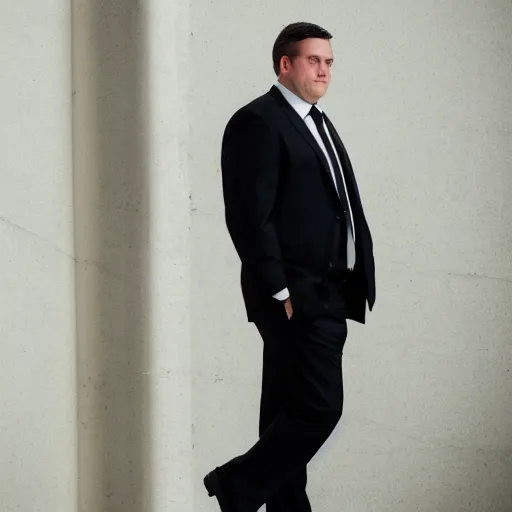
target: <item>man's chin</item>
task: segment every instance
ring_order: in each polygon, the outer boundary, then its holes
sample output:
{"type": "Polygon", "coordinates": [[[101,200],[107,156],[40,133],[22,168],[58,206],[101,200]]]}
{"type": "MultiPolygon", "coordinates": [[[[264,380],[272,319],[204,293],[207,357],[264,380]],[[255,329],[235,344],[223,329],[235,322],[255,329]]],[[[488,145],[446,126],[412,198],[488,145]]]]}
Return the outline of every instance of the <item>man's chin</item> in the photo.
{"type": "Polygon", "coordinates": [[[316,96],[322,97],[326,92],[328,87],[326,84],[318,83],[317,83],[315,88],[314,86],[314,92],[316,96]]]}
{"type": "Polygon", "coordinates": [[[315,98],[314,104],[315,103],[316,103],[325,95],[325,91],[319,92],[321,91],[316,91],[315,98]]]}

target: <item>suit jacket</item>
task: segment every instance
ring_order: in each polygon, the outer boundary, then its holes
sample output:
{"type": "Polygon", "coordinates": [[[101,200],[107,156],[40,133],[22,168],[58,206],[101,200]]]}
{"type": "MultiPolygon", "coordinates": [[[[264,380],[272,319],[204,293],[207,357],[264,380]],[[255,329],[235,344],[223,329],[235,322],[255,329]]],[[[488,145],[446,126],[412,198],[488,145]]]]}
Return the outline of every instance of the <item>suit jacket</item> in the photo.
{"type": "MultiPolygon", "coordinates": [[[[271,309],[283,306],[271,296],[288,286],[294,310],[312,311],[321,303],[321,288],[330,266],[333,251],[346,244],[342,205],[336,190],[325,155],[303,120],[286,100],[277,87],[273,86],[269,92],[238,110],[228,122],[223,136],[221,162],[226,225],[242,263],[241,283],[249,322],[271,309]]],[[[371,311],[375,300],[375,275],[372,238],[363,210],[355,178],[347,152],[332,123],[324,117],[342,165],[353,215],[356,246],[356,262],[352,276],[345,288],[347,317],[364,324],[367,300],[371,311]]]]}

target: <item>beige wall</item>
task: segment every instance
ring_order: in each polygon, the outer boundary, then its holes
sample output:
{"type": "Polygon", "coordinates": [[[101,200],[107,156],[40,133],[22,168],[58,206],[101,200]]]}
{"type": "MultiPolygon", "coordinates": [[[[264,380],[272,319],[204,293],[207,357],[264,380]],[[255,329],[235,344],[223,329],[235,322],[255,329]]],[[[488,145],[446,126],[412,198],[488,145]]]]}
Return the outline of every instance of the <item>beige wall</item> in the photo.
{"type": "Polygon", "coordinates": [[[332,31],[336,62],[332,86],[324,102],[351,154],[374,239],[377,264],[377,303],[365,326],[350,323],[344,358],[346,397],[344,417],[332,437],[311,463],[309,489],[315,512],[340,511],[509,512],[512,508],[512,370],[512,185],[511,96],[512,12],[508,2],[356,2],[314,4],[137,0],[75,0],[71,4],[55,0],[39,7],[29,1],[5,4],[0,19],[0,141],[2,152],[0,175],[0,348],[0,510],[30,512],[209,512],[217,509],[202,487],[203,474],[248,448],[256,440],[262,345],[253,326],[246,322],[238,283],[239,263],[224,226],[219,160],[222,129],[236,108],[269,89],[274,80],[270,56],[273,40],[284,24],[302,19],[317,22],[332,31]]]}

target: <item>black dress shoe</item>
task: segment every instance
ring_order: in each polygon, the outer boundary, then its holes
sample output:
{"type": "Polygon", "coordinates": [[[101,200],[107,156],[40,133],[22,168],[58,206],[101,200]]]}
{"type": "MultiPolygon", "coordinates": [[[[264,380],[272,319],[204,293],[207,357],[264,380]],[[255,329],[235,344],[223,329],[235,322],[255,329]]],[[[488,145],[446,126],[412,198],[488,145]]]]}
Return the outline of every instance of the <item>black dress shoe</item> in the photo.
{"type": "Polygon", "coordinates": [[[222,512],[236,512],[232,507],[229,502],[220,481],[218,471],[218,467],[204,477],[203,481],[206,489],[210,497],[215,496],[222,512]]]}

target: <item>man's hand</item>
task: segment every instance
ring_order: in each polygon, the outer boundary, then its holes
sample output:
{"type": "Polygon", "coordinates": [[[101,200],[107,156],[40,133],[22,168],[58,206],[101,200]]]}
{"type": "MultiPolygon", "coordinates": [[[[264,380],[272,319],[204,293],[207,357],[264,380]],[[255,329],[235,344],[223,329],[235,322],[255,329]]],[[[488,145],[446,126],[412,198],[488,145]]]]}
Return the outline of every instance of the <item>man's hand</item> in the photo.
{"type": "Polygon", "coordinates": [[[292,319],[291,318],[293,314],[293,309],[290,297],[284,301],[284,305],[287,315],[288,319],[292,319]]]}

